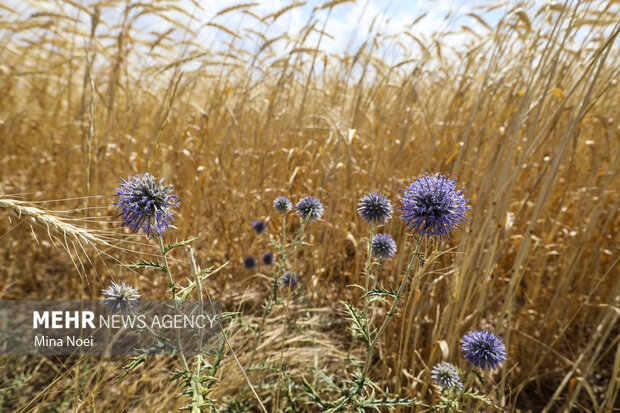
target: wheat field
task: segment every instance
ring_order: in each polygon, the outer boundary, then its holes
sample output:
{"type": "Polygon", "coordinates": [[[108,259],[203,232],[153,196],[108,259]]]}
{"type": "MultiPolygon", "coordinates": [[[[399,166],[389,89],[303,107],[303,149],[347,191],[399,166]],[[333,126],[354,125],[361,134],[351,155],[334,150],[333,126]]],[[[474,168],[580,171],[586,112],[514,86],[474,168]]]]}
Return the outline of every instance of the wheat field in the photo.
{"type": "MultiPolygon", "coordinates": [[[[370,370],[378,387],[431,404],[438,397],[430,379],[430,367],[441,361],[458,361],[461,336],[479,326],[496,330],[506,343],[507,363],[487,377],[487,394],[495,406],[483,411],[532,412],[620,412],[620,214],[620,90],[620,9],[615,1],[497,2],[473,11],[465,23],[421,37],[412,30],[425,16],[415,15],[410,28],[395,36],[371,27],[352,50],[326,52],[321,44],[332,36],[325,28],[332,14],[351,3],[344,0],[313,4],[306,25],[276,36],[269,28],[306,4],[294,1],[276,12],[262,15],[254,3],[96,0],[57,0],[29,2],[26,14],[18,1],[0,5],[0,299],[97,299],[111,279],[138,285],[143,298],[165,299],[168,282],[152,269],[136,269],[121,265],[159,257],[156,242],[124,229],[112,204],[120,180],[147,171],[173,185],[181,201],[170,238],[190,239],[199,264],[220,269],[204,281],[204,290],[244,320],[230,329],[229,341],[268,412],[296,411],[282,394],[274,395],[274,372],[249,367],[282,357],[290,377],[310,377],[316,367],[344,381],[343,364],[360,350],[353,345],[340,300],[359,301],[366,256],[367,226],[357,213],[358,199],[372,190],[387,194],[397,208],[400,189],[425,172],[450,175],[471,202],[467,223],[449,237],[422,243],[426,269],[417,286],[406,288],[394,318],[379,342],[370,370]],[[308,228],[297,266],[301,282],[295,299],[266,319],[260,344],[248,326],[258,325],[269,287],[268,268],[244,269],[244,257],[263,254],[281,231],[281,222],[271,205],[282,194],[294,201],[311,194],[322,200],[326,215],[308,228]],[[257,218],[266,221],[267,233],[258,237],[250,225],[257,218]],[[228,24],[232,15],[254,23],[251,30],[228,24]],[[203,22],[194,11],[216,7],[218,13],[203,22]],[[196,28],[215,34],[210,43],[201,42],[196,28]],[[297,326],[284,331],[283,317],[293,317],[297,326]],[[486,13],[501,13],[496,23],[486,23],[486,13]]],[[[181,363],[175,356],[153,356],[119,380],[128,357],[0,356],[0,412],[174,412],[187,404],[177,382],[169,380],[181,363]]],[[[226,351],[210,396],[228,406],[218,411],[261,411],[231,353],[226,351]]],[[[392,219],[382,230],[394,236],[399,253],[381,266],[380,278],[386,286],[397,286],[415,244],[400,219],[392,219]]],[[[172,252],[169,265],[184,279],[192,264],[182,251],[172,252]]],[[[373,306],[376,317],[386,316],[387,306],[373,306]]],[[[397,407],[397,411],[427,411],[424,407],[397,407]]],[[[320,411],[319,407],[300,402],[305,412],[320,411]]],[[[466,404],[463,411],[483,410],[477,404],[466,404]]]]}

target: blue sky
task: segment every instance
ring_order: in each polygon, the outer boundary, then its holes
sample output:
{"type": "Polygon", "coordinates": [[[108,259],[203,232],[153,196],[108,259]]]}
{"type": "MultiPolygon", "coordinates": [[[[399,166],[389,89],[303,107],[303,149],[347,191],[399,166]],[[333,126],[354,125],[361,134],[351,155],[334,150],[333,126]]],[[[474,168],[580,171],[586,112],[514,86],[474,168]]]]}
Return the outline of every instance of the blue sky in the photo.
{"type": "MultiPolygon", "coordinates": [[[[284,34],[295,40],[300,34],[300,29],[306,26],[310,15],[318,19],[317,27],[322,27],[326,20],[325,31],[331,36],[322,38],[320,49],[327,53],[355,52],[362,42],[378,33],[386,36],[410,33],[427,43],[435,32],[459,31],[462,25],[482,35],[488,30],[468,13],[475,13],[487,22],[493,28],[501,17],[517,4],[519,0],[356,0],[337,5],[331,11],[324,9],[313,14],[313,9],[329,0],[306,0],[303,6],[294,8],[266,27],[255,19],[239,11],[217,16],[218,12],[226,8],[243,3],[254,3],[248,10],[260,16],[266,16],[293,3],[304,3],[300,0],[161,0],[151,4],[167,7],[167,3],[176,5],[195,19],[178,12],[168,12],[170,16],[191,27],[197,35],[191,40],[206,46],[227,49],[222,43],[232,38],[214,27],[204,26],[209,22],[220,24],[246,35],[249,30],[255,30],[270,38],[284,34]],[[484,6],[500,5],[495,10],[488,12],[484,6]],[[374,20],[373,33],[369,37],[368,32],[374,20]],[[411,26],[421,15],[425,16],[411,26]]],[[[3,5],[16,9],[17,13],[10,13],[0,7],[0,19],[9,21],[15,19],[26,20],[36,11],[65,14],[77,19],[82,29],[88,34],[90,19],[86,13],[61,0],[4,0],[3,5]]],[[[129,34],[135,37],[146,37],[146,41],[171,27],[171,23],[146,13],[135,22],[137,29],[129,34]]],[[[111,0],[105,2],[107,6],[103,9],[102,20],[111,26],[119,24],[122,19],[122,12],[128,0],[111,0]]],[[[461,33],[447,37],[444,42],[457,48],[472,38],[461,33]]],[[[548,4],[548,0],[529,0],[527,12],[532,15],[533,6],[548,4]]],[[[313,32],[303,46],[308,47],[316,46],[319,35],[313,32]]],[[[96,0],[73,0],[87,9],[91,9],[96,0]]],[[[274,43],[274,51],[279,55],[278,47],[292,46],[290,42],[274,43]]],[[[257,47],[262,42],[256,41],[246,47],[257,47]]],[[[100,26],[98,33],[107,31],[100,26]]],[[[178,30],[173,36],[182,36],[178,30]]],[[[599,7],[607,2],[601,1],[599,7]]]]}
{"type": "MultiPolygon", "coordinates": [[[[493,27],[509,8],[515,4],[516,0],[506,0],[503,5],[492,12],[486,12],[481,6],[499,3],[488,0],[356,0],[337,5],[332,9],[313,10],[327,0],[306,0],[304,5],[292,9],[267,25],[240,11],[217,15],[221,10],[243,3],[256,3],[247,9],[259,16],[266,16],[300,0],[176,0],[161,0],[151,4],[164,6],[168,3],[179,6],[184,12],[167,12],[169,16],[190,27],[197,34],[193,36],[178,30],[171,35],[177,40],[190,40],[209,50],[224,51],[230,50],[225,42],[233,40],[232,36],[214,27],[204,25],[210,22],[222,25],[252,40],[242,43],[235,39],[235,45],[242,49],[255,49],[265,43],[256,36],[252,37],[249,32],[254,30],[269,38],[286,34],[289,39],[298,39],[311,16],[318,21],[316,27],[325,29],[329,36],[323,36],[319,49],[327,54],[353,54],[366,39],[378,37],[384,39],[392,35],[403,41],[404,45],[398,49],[393,41],[386,41],[387,46],[372,51],[396,62],[421,54],[415,41],[403,34],[407,32],[429,45],[434,33],[458,30],[463,25],[476,32],[482,34],[489,30],[467,14],[475,13],[493,27]]],[[[32,15],[35,10],[66,15],[76,18],[82,31],[87,34],[90,27],[90,18],[85,12],[59,0],[8,0],[5,4],[17,10],[17,14],[3,16],[4,19],[18,18],[25,19],[32,15]]],[[[150,44],[157,34],[165,32],[173,26],[170,22],[147,13],[135,21],[129,36],[134,40],[143,39],[145,44],[150,44]]],[[[102,21],[111,27],[121,23],[126,0],[111,0],[102,11],[102,21]]],[[[442,39],[442,43],[458,48],[473,38],[462,33],[442,39]]],[[[276,56],[286,54],[295,44],[289,40],[274,43],[271,50],[276,56]]],[[[313,32],[300,47],[314,48],[318,44],[319,33],[313,32]]],[[[169,61],[175,59],[175,55],[184,56],[185,50],[168,50],[165,59],[169,61]]],[[[75,0],[91,11],[95,0],[75,0]]],[[[108,44],[114,43],[116,34],[99,40],[108,44]]],[[[100,36],[106,30],[101,24],[97,32],[100,36]]]]}
{"type": "MultiPolygon", "coordinates": [[[[365,38],[373,20],[377,17],[375,28],[388,35],[408,30],[413,34],[428,36],[449,26],[457,27],[461,24],[469,25],[473,29],[478,30],[483,27],[465,14],[475,11],[493,26],[508,6],[503,7],[492,13],[488,13],[476,8],[482,5],[489,4],[489,0],[356,0],[337,5],[331,11],[325,30],[334,38],[325,38],[322,45],[326,52],[336,52],[344,50],[355,44],[357,39],[365,38]],[[421,14],[427,14],[413,28],[409,27],[421,14]],[[452,16],[448,23],[445,18],[451,10],[452,16]]],[[[236,30],[251,29],[258,30],[260,25],[256,20],[242,13],[234,12],[219,16],[215,16],[219,11],[232,6],[245,3],[255,3],[249,10],[261,16],[267,15],[294,3],[302,3],[302,0],[193,0],[201,7],[196,7],[191,0],[164,0],[152,3],[164,6],[168,3],[179,5],[181,9],[195,17],[194,22],[176,11],[169,14],[199,32],[197,40],[206,42],[222,35],[212,27],[200,27],[209,22],[215,22],[236,30]]],[[[17,18],[23,19],[37,11],[59,12],[80,19],[84,28],[88,28],[91,19],[85,13],[74,8],[69,3],[56,0],[7,0],[4,4],[18,11],[17,15],[5,14],[4,10],[0,9],[1,18],[8,20],[17,18]]],[[[327,2],[327,0],[306,0],[303,6],[294,8],[275,21],[265,33],[268,37],[286,32],[293,37],[297,35],[301,27],[305,26],[314,8],[327,2]]],[[[102,20],[111,24],[119,24],[122,18],[122,11],[126,4],[125,0],[115,0],[106,2],[108,6],[103,9],[102,20]]],[[[168,22],[145,15],[136,22],[138,27],[160,32],[171,26],[168,22]]],[[[97,2],[93,0],[74,0],[89,10],[97,2]]],[[[315,14],[322,22],[328,16],[328,10],[324,9],[315,14]]],[[[310,37],[310,43],[317,37],[310,37]]],[[[505,3],[515,3],[512,0],[505,3]]]]}
{"type": "MultiPolygon", "coordinates": [[[[353,52],[368,36],[368,32],[374,20],[373,30],[389,36],[407,31],[417,36],[428,39],[434,33],[458,28],[463,24],[478,32],[485,30],[483,26],[466,14],[474,12],[480,15],[492,26],[498,21],[505,7],[488,14],[476,7],[488,4],[488,0],[359,0],[336,6],[331,12],[325,9],[314,13],[319,20],[319,28],[330,14],[324,30],[332,37],[323,37],[320,48],[327,53],[347,51],[353,52]],[[424,14],[425,16],[411,27],[415,20],[424,14]],[[445,18],[451,12],[451,18],[445,18]]],[[[209,1],[200,2],[204,10],[198,10],[191,6],[185,10],[192,12],[202,22],[212,21],[230,28],[238,28],[259,30],[261,25],[249,16],[238,13],[232,13],[215,17],[218,11],[235,4],[243,3],[238,1],[209,1]]],[[[299,29],[305,26],[315,7],[326,1],[308,0],[304,6],[294,8],[271,25],[265,34],[270,37],[286,32],[293,38],[299,34],[299,29]]],[[[288,0],[256,0],[257,5],[249,9],[260,15],[267,15],[281,9],[292,2],[288,0]]],[[[211,42],[215,37],[226,36],[209,27],[202,31],[199,37],[203,42],[211,42]]],[[[309,37],[306,46],[316,45],[319,35],[315,33],[309,37]]]]}

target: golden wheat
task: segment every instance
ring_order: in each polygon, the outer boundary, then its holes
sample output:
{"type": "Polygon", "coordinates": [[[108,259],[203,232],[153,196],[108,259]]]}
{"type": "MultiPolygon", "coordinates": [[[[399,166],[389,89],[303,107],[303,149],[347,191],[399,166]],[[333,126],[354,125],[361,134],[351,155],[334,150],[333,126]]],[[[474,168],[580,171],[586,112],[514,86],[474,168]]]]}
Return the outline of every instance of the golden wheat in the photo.
{"type": "Polygon", "coordinates": [[[83,228],[62,220],[51,212],[37,207],[31,206],[24,202],[5,198],[0,198],[0,210],[4,213],[11,215],[21,220],[36,224],[45,229],[50,239],[60,239],[66,247],[67,245],[67,237],[72,238],[78,245],[103,246],[111,246],[108,242],[93,234],[87,228],[83,228]],[[58,236],[52,236],[53,232],[58,236]]]}
{"type": "MultiPolygon", "coordinates": [[[[175,223],[179,239],[193,237],[198,261],[212,267],[232,262],[205,285],[226,307],[244,312],[250,330],[260,322],[261,305],[268,290],[263,273],[244,270],[242,257],[270,250],[270,239],[254,237],[248,223],[257,218],[267,219],[269,231],[277,234],[281,225],[269,206],[278,194],[296,199],[313,193],[326,204],[325,220],[312,228],[299,260],[309,307],[295,303],[290,310],[318,331],[288,333],[283,359],[299,374],[320,366],[338,377],[348,354],[357,354],[340,323],[339,299],[357,300],[364,255],[366,228],[355,214],[357,199],[367,191],[383,191],[394,201],[408,179],[427,171],[452,174],[473,204],[468,225],[440,244],[424,244],[428,270],[405,295],[396,317],[385,333],[371,371],[380,385],[426,401],[435,398],[428,371],[437,361],[458,359],[461,333],[478,326],[495,327],[506,340],[510,362],[489,379],[497,379],[491,397],[507,411],[614,411],[620,389],[620,353],[618,320],[620,203],[620,148],[618,13],[615,2],[571,2],[540,5],[528,1],[508,9],[502,2],[474,9],[460,30],[454,25],[430,36],[416,30],[427,17],[419,16],[401,34],[380,33],[379,21],[344,53],[324,52],[331,37],[327,13],[350,2],[339,0],[318,4],[304,26],[290,33],[270,33],[269,24],[302,7],[296,1],[263,16],[252,2],[228,6],[199,28],[191,23],[199,16],[171,1],[122,3],[108,0],[91,5],[70,1],[52,12],[36,2],[31,20],[4,5],[9,17],[0,26],[0,143],[5,150],[0,163],[0,183],[5,193],[30,193],[32,201],[61,197],[66,211],[78,207],[71,197],[112,194],[121,177],[148,170],[174,184],[183,200],[175,223]],[[247,30],[226,19],[238,13],[257,25],[247,30]],[[215,32],[214,43],[203,42],[201,29],[215,32]],[[486,12],[504,13],[494,24],[486,12]],[[158,24],[143,25],[138,16],[146,16],[158,24]]],[[[113,381],[126,360],[66,361],[11,359],[0,377],[1,387],[21,389],[3,397],[8,408],[120,411],[169,411],[179,408],[178,388],[164,380],[177,367],[173,358],[156,358],[136,371],[131,380],[113,381]]],[[[72,275],[72,265],[43,245],[32,244],[29,232],[1,223],[0,297],[95,297],[108,276],[138,281],[144,296],[164,297],[165,285],[151,274],[104,268],[110,257],[87,268],[79,284],[72,275]]],[[[113,242],[101,233],[72,224],[53,212],[10,198],[0,198],[0,209],[43,229],[56,239],[94,247],[113,242]]],[[[413,245],[397,219],[383,228],[394,236],[402,253],[382,266],[380,275],[385,285],[397,285],[413,245]]],[[[280,357],[281,313],[268,321],[257,364],[280,357]]],[[[235,396],[243,378],[226,356],[216,393],[226,400],[235,396]]],[[[254,335],[240,328],[231,334],[231,344],[244,364],[254,335]]],[[[91,198],[90,212],[109,207],[110,198],[91,198]]],[[[132,253],[115,248],[116,259],[132,263],[132,253]]],[[[188,263],[177,256],[171,265],[188,274],[188,263]]],[[[259,395],[271,402],[269,390],[258,388],[259,395]]],[[[250,371],[254,384],[264,372],[250,371]]],[[[376,306],[376,319],[387,309],[376,306]]]]}

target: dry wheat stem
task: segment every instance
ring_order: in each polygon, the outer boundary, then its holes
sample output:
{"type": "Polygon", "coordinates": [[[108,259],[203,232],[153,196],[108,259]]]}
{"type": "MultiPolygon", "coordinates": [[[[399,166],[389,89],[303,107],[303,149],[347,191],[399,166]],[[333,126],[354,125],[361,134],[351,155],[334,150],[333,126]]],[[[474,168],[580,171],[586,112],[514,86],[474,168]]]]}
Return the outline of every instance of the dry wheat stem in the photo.
{"type": "Polygon", "coordinates": [[[51,239],[51,232],[54,232],[61,236],[61,239],[66,240],[67,235],[73,238],[81,245],[84,244],[96,247],[98,245],[111,246],[108,242],[95,235],[88,229],[74,225],[56,217],[52,212],[36,207],[30,206],[23,202],[5,198],[0,198],[0,209],[6,213],[28,222],[36,224],[46,230],[51,239]]]}

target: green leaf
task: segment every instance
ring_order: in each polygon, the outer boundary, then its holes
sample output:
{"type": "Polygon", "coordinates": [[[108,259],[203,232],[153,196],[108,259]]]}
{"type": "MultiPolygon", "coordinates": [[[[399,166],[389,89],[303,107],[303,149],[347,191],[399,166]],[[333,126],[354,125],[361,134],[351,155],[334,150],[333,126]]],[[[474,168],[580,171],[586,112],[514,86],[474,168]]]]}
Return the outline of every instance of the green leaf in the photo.
{"type": "Polygon", "coordinates": [[[314,369],[313,369],[315,373],[316,374],[321,378],[323,382],[325,382],[328,386],[330,388],[333,390],[339,390],[339,388],[327,374],[322,370],[318,368],[314,369]]]}
{"type": "Polygon", "coordinates": [[[117,377],[116,381],[118,382],[123,378],[130,372],[136,368],[136,367],[145,362],[146,358],[146,355],[139,355],[141,356],[133,357],[131,362],[123,368],[125,370],[117,377]]]}
{"type": "Polygon", "coordinates": [[[483,387],[485,386],[485,382],[481,374],[477,369],[473,369],[472,372],[476,377],[480,383],[483,387]]]}
{"type": "Polygon", "coordinates": [[[384,302],[388,302],[387,298],[398,299],[397,293],[393,289],[388,290],[384,288],[380,287],[372,290],[366,293],[365,296],[369,297],[369,302],[379,301],[384,302]]]}
{"type": "Polygon", "coordinates": [[[423,254],[418,253],[417,256],[417,257],[422,268],[425,266],[425,258],[421,255],[423,254]]]}
{"type": "Polygon", "coordinates": [[[497,406],[489,399],[485,396],[475,391],[469,391],[463,393],[463,397],[466,397],[480,401],[484,403],[497,409],[501,409],[497,406]]]}
{"type": "Polygon", "coordinates": [[[302,383],[306,393],[321,410],[322,411],[328,411],[326,410],[335,404],[323,401],[319,394],[316,391],[310,384],[302,374],[302,383]]]}
{"type": "Polygon", "coordinates": [[[391,398],[386,395],[379,399],[375,399],[374,392],[370,399],[366,400],[361,403],[360,407],[365,408],[371,408],[377,411],[380,411],[380,407],[386,407],[389,409],[393,409],[399,406],[419,406],[428,407],[427,405],[414,399],[397,395],[391,398]]]}
{"type": "MultiPolygon", "coordinates": [[[[228,261],[219,267],[214,269],[214,267],[210,267],[206,269],[201,270],[198,274],[201,280],[203,280],[209,277],[218,272],[223,268],[228,265],[228,261]]],[[[181,296],[181,300],[186,300],[189,296],[197,287],[196,281],[191,281],[187,287],[181,288],[178,292],[181,296]]]]}
{"type": "Polygon", "coordinates": [[[157,262],[149,261],[142,261],[142,262],[131,264],[127,264],[126,267],[131,268],[153,268],[158,269],[164,272],[167,272],[166,268],[162,265],[157,262]]]}
{"type": "Polygon", "coordinates": [[[164,254],[165,254],[171,250],[176,248],[184,246],[188,244],[197,239],[197,237],[177,242],[170,244],[164,248],[164,254]]]}
{"type": "Polygon", "coordinates": [[[363,312],[357,308],[350,304],[345,302],[340,302],[343,304],[348,315],[347,319],[351,321],[351,328],[352,336],[357,339],[367,344],[371,343],[370,342],[370,338],[368,332],[366,328],[366,318],[363,312]]]}

